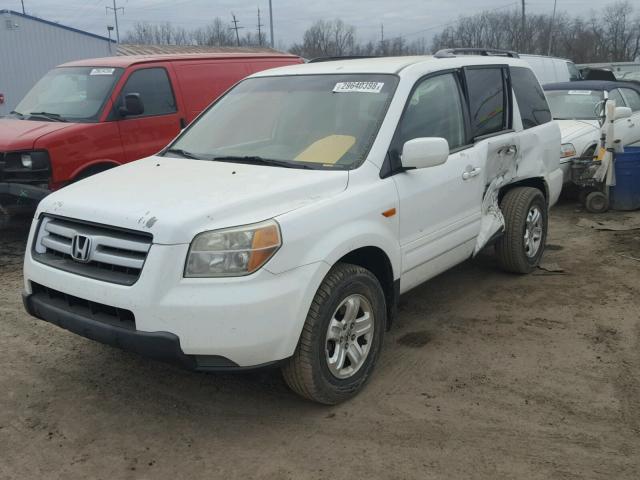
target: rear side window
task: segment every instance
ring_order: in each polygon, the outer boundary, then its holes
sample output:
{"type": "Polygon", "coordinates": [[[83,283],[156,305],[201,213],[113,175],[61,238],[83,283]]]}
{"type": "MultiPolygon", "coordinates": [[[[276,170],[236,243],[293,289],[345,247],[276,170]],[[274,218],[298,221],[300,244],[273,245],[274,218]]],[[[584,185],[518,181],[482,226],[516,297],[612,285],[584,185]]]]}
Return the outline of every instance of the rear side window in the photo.
{"type": "Polygon", "coordinates": [[[531,128],[551,121],[552,116],[543,91],[533,73],[530,69],[522,67],[511,67],[511,81],[522,120],[524,129],[531,128]]]}
{"type": "Polygon", "coordinates": [[[144,105],[144,113],[140,116],[150,116],[168,114],[176,112],[176,103],[167,73],[164,68],[149,68],[135,71],[131,74],[122,90],[121,99],[121,104],[124,100],[125,95],[132,93],[138,93],[144,105]]]}
{"type": "Polygon", "coordinates": [[[628,106],[634,111],[640,111],[640,94],[636,91],[629,88],[622,88],[621,90],[624,97],[628,106]]]}
{"type": "Polygon", "coordinates": [[[507,105],[504,87],[503,69],[499,67],[492,67],[488,68],[465,68],[465,74],[468,94],[472,134],[474,138],[499,132],[507,128],[507,105]]]}

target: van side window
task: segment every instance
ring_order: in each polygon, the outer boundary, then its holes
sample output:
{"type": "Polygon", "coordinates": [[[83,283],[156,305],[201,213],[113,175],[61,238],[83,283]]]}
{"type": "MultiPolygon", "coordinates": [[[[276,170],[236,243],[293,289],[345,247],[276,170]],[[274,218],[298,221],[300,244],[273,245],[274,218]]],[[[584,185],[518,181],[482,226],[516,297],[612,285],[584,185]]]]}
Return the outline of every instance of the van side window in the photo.
{"type": "Polygon", "coordinates": [[[511,67],[511,81],[522,120],[524,129],[528,129],[551,121],[551,113],[543,91],[538,81],[533,73],[530,69],[522,67],[511,67]]]}
{"type": "Polygon", "coordinates": [[[468,92],[472,133],[474,138],[499,132],[507,128],[507,104],[504,89],[503,69],[499,67],[465,68],[465,75],[468,92]]]}
{"type": "Polygon", "coordinates": [[[405,111],[397,129],[390,151],[398,160],[405,142],[415,138],[428,137],[442,137],[448,141],[450,149],[455,149],[465,144],[465,126],[461,96],[457,81],[453,74],[449,73],[427,78],[417,85],[410,98],[405,111]]]}
{"type": "Polygon", "coordinates": [[[632,89],[628,88],[622,88],[621,90],[624,97],[628,106],[635,112],[640,110],[640,94],[636,91],[632,89]]]}
{"type": "Polygon", "coordinates": [[[139,93],[144,107],[144,113],[137,117],[169,114],[177,111],[175,99],[167,73],[164,68],[149,68],[137,70],[131,74],[122,90],[121,97],[121,105],[126,94],[135,93],[139,93]]]}

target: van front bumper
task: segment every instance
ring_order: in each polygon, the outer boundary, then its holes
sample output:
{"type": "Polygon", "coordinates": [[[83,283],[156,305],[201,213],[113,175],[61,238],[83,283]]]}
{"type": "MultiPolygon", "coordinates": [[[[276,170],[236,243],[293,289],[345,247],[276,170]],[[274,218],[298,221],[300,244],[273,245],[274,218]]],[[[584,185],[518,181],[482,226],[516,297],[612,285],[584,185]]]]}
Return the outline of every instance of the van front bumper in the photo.
{"type": "Polygon", "coordinates": [[[286,359],[294,353],[312,298],[330,266],[323,262],[302,266],[276,275],[265,268],[245,277],[225,278],[184,278],[182,272],[189,245],[152,245],[140,277],[134,285],[123,286],[69,273],[35,261],[29,248],[25,255],[25,306],[29,314],[91,339],[196,370],[224,370],[236,368],[254,368],[286,359]],[[106,319],[96,317],[96,310],[100,314],[111,309],[131,313],[130,325],[119,324],[115,314],[106,319]],[[56,292],[53,298],[46,291],[56,292]]]}

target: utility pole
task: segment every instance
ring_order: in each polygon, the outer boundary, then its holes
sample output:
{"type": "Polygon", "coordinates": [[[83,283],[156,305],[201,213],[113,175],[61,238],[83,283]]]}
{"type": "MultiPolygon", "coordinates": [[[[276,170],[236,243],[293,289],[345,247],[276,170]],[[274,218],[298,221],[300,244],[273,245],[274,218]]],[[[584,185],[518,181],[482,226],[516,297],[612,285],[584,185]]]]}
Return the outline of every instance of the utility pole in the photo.
{"type": "Polygon", "coordinates": [[[522,51],[524,50],[525,38],[526,14],[525,10],[526,8],[525,4],[525,0],[522,0],[522,9],[521,30],[521,43],[520,50],[522,51]]]}
{"type": "Polygon", "coordinates": [[[124,7],[117,7],[116,2],[116,0],[113,0],[113,7],[105,7],[107,15],[109,12],[109,10],[113,10],[115,19],[116,40],[119,45],[120,42],[119,32],[118,19],[118,10],[122,11],[123,14],[124,12],[124,7]]]}
{"type": "Polygon", "coordinates": [[[270,38],[271,48],[275,48],[274,39],[273,18],[272,4],[272,0],[269,0],[269,9],[270,29],[270,38]]]}
{"type": "Polygon", "coordinates": [[[257,11],[258,13],[258,22],[257,26],[258,30],[258,42],[261,47],[263,43],[262,40],[262,33],[261,26],[262,28],[263,24],[261,24],[261,21],[260,9],[259,6],[257,11]]]}
{"type": "Polygon", "coordinates": [[[384,34],[384,26],[382,22],[380,27],[381,31],[381,35],[380,48],[381,55],[384,55],[385,53],[384,34]]]}
{"type": "Polygon", "coordinates": [[[24,15],[25,13],[24,0],[21,0],[22,12],[24,15]]]}
{"type": "Polygon", "coordinates": [[[114,29],[114,27],[110,25],[108,25],[107,28],[108,32],[109,44],[109,52],[112,53],[111,37],[111,33],[114,29]]]}
{"type": "Polygon", "coordinates": [[[556,14],[557,0],[554,0],[554,6],[553,11],[550,28],[548,49],[547,56],[551,56],[552,43],[553,39],[554,30],[555,18],[556,14]]]}
{"type": "Polygon", "coordinates": [[[245,27],[239,27],[238,24],[239,23],[237,19],[236,18],[235,14],[232,13],[234,27],[231,27],[232,30],[236,30],[235,31],[237,42],[237,46],[240,46],[239,28],[240,29],[245,27]]]}

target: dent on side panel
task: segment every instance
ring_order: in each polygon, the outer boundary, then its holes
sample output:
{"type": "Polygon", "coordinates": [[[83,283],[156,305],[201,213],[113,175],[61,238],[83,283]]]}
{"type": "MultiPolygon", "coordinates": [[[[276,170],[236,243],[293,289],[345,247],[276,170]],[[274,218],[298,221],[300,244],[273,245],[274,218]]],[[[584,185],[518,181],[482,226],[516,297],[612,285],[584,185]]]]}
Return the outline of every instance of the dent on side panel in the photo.
{"type": "Polygon", "coordinates": [[[485,182],[485,190],[481,207],[482,215],[480,231],[476,241],[473,256],[477,254],[496,233],[504,229],[505,223],[504,218],[500,209],[498,199],[500,188],[510,182],[517,175],[518,163],[520,156],[519,152],[514,156],[507,153],[509,147],[517,139],[513,137],[506,141],[489,141],[487,147],[487,156],[485,182]]]}

